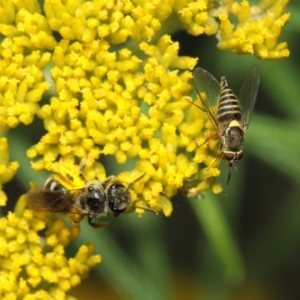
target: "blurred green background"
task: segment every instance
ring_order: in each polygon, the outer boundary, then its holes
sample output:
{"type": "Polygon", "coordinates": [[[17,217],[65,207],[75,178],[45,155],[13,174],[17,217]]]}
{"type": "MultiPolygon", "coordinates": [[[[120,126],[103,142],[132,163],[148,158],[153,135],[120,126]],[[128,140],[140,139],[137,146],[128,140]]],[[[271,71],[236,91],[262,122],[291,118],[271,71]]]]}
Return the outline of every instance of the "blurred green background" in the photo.
{"type": "MultiPolygon", "coordinates": [[[[232,299],[300,299],[300,99],[299,51],[300,9],[295,0],[288,8],[292,18],[284,30],[280,41],[288,41],[291,54],[289,58],[276,61],[261,61],[252,56],[240,56],[232,53],[218,51],[215,37],[192,37],[180,32],[172,37],[180,42],[180,55],[200,57],[198,65],[207,70],[218,79],[225,75],[230,85],[237,94],[248,69],[255,63],[260,67],[261,81],[258,97],[253,117],[244,144],[244,158],[238,165],[238,174],[234,169],[229,187],[225,185],[228,167],[225,162],[221,162],[222,175],[218,179],[224,186],[224,191],[220,196],[205,192],[203,200],[187,199],[179,195],[174,198],[174,213],[168,218],[147,213],[140,219],[136,214],[127,214],[115,219],[112,216],[110,225],[103,230],[95,230],[89,227],[85,219],[82,223],[82,229],[79,240],[69,250],[72,255],[80,244],[91,242],[95,244],[96,252],[102,255],[103,261],[80,286],[72,290],[71,294],[80,299],[142,300],[197,299],[213,300],[232,299]]],[[[8,133],[11,146],[12,159],[22,162],[16,180],[4,186],[11,199],[16,199],[28,189],[28,178],[42,185],[47,175],[33,172],[25,155],[25,149],[38,140],[38,135],[43,133],[42,126],[35,126],[34,140],[27,140],[23,133],[25,128],[21,126],[17,129],[8,133]],[[42,132],[36,132],[38,127],[42,132]]]]}

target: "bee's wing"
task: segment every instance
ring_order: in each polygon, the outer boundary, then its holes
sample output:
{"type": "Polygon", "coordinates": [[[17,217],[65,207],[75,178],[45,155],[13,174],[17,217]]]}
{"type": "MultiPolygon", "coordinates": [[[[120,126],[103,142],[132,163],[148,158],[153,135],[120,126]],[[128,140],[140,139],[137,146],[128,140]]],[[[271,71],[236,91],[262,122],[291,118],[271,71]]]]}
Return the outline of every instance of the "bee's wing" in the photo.
{"type": "Polygon", "coordinates": [[[208,115],[213,125],[218,131],[217,120],[217,106],[219,97],[221,90],[220,84],[210,73],[205,70],[201,68],[196,68],[193,73],[194,82],[200,99],[203,107],[202,108],[208,115]],[[205,92],[205,98],[200,94],[205,92]]]}
{"type": "Polygon", "coordinates": [[[239,100],[242,110],[242,122],[245,132],[248,127],[250,122],[254,106],[256,101],[258,90],[260,77],[259,76],[259,71],[258,67],[255,65],[251,67],[251,68],[248,72],[239,93],[239,100]]]}
{"type": "Polygon", "coordinates": [[[26,200],[29,207],[34,210],[41,211],[47,211],[57,213],[67,213],[71,212],[73,204],[72,195],[68,191],[64,190],[57,191],[41,190],[34,190],[26,193],[26,200]]]}

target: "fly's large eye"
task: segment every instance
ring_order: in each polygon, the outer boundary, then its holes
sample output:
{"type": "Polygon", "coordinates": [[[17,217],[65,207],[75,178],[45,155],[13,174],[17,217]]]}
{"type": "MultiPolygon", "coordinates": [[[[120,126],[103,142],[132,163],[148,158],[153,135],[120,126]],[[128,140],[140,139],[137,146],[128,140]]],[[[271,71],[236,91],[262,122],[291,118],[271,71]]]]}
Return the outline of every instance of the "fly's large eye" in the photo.
{"type": "Polygon", "coordinates": [[[224,154],[224,159],[227,159],[225,160],[231,161],[233,158],[234,160],[235,154],[234,152],[224,152],[223,156],[224,154]]]}
{"type": "Polygon", "coordinates": [[[233,161],[231,160],[237,161],[241,159],[242,159],[243,155],[243,152],[241,151],[237,152],[229,151],[224,151],[224,153],[223,154],[225,159],[229,161],[233,161]]]}

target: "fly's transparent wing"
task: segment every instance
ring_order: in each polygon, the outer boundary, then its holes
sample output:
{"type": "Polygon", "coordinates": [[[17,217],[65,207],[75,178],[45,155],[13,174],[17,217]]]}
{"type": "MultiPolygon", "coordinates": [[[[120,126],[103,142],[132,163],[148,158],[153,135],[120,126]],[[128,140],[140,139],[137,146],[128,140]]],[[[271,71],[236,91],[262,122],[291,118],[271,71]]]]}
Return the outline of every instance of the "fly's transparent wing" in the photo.
{"type": "Polygon", "coordinates": [[[259,71],[258,67],[255,65],[251,67],[251,68],[248,72],[245,79],[243,84],[240,90],[239,97],[239,101],[242,108],[242,123],[245,131],[248,128],[251,118],[253,110],[256,101],[258,90],[260,77],[259,79],[259,71]]]}
{"type": "Polygon", "coordinates": [[[202,108],[208,115],[210,119],[216,130],[218,130],[217,121],[217,110],[218,100],[221,90],[220,84],[210,73],[205,70],[201,68],[196,68],[193,73],[194,82],[200,99],[202,104],[202,108]],[[201,93],[205,93],[205,99],[204,97],[201,93]]]}

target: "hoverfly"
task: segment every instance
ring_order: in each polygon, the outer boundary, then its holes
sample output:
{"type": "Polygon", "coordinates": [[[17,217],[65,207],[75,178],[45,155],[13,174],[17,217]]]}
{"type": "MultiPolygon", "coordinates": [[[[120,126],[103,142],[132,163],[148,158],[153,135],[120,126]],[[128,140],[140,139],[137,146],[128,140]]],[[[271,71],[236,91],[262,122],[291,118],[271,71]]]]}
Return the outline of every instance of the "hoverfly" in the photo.
{"type": "Polygon", "coordinates": [[[145,174],[142,175],[127,185],[127,187],[114,176],[110,176],[106,179],[102,181],[96,180],[87,181],[83,176],[83,172],[85,165],[80,166],[80,172],[79,176],[84,180],[85,184],[82,188],[74,189],[67,189],[56,179],[61,177],[57,174],[47,179],[43,189],[37,189],[30,191],[26,194],[27,205],[34,210],[39,211],[45,211],[69,215],[73,223],[77,224],[86,216],[88,216],[88,223],[93,227],[98,228],[106,226],[108,223],[94,223],[93,218],[100,218],[110,212],[116,217],[125,211],[129,206],[146,210],[158,214],[153,209],[133,205],[129,191],[132,185],[143,177],[145,174]]]}
{"type": "Polygon", "coordinates": [[[207,139],[213,138],[219,136],[221,140],[220,148],[217,160],[222,156],[229,163],[229,169],[227,179],[227,186],[229,183],[233,167],[236,167],[237,163],[243,156],[242,148],[245,135],[250,122],[254,106],[256,101],[259,84],[259,71],[258,67],[254,65],[250,69],[247,74],[239,94],[239,98],[237,98],[229,87],[225,77],[221,77],[221,84],[208,72],[201,68],[196,68],[193,73],[194,82],[200,99],[202,104],[199,108],[206,112],[217,133],[207,139]],[[206,95],[204,99],[203,92],[206,95]]]}

